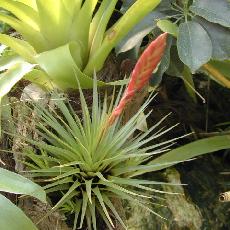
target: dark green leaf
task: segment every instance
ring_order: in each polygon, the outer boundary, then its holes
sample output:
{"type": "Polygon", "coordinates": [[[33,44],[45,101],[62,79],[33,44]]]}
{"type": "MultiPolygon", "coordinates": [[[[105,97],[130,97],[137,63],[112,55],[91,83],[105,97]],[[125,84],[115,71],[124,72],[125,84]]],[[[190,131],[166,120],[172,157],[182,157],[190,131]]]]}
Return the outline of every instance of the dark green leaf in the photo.
{"type": "Polygon", "coordinates": [[[200,16],[211,22],[218,23],[224,26],[229,27],[230,27],[230,3],[226,0],[195,0],[193,4],[190,8],[191,11],[200,16]]]}
{"type": "Polygon", "coordinates": [[[188,67],[186,65],[183,72],[183,74],[182,72],[184,84],[189,95],[196,104],[197,102],[197,100],[195,90],[195,85],[193,80],[193,76],[190,71],[188,67]]]}
{"type": "Polygon", "coordinates": [[[181,60],[184,64],[185,64],[194,72],[201,67],[201,66],[209,61],[212,55],[212,44],[210,39],[207,33],[203,27],[199,24],[195,22],[187,22],[180,24],[179,29],[178,39],[177,41],[178,53],[181,60]]]}
{"type": "Polygon", "coordinates": [[[173,76],[179,76],[177,77],[181,76],[182,72],[184,68],[184,64],[181,61],[178,55],[177,47],[174,45],[173,45],[170,50],[170,63],[168,68],[166,72],[168,75],[173,76]]]}
{"type": "Polygon", "coordinates": [[[209,62],[212,66],[216,69],[227,78],[230,80],[230,62],[229,60],[223,61],[213,61],[213,60],[209,62]]]}

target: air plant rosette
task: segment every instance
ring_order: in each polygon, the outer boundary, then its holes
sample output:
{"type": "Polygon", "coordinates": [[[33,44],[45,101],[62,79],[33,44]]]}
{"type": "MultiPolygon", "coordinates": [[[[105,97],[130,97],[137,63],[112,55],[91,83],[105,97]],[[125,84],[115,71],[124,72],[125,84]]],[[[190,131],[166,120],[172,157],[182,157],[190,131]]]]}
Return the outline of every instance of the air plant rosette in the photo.
{"type": "Polygon", "coordinates": [[[140,124],[139,115],[144,112],[153,97],[152,95],[145,101],[139,110],[126,124],[122,123],[121,115],[125,108],[137,91],[141,90],[147,83],[152,73],[159,63],[163,55],[166,45],[167,34],[162,34],[148,46],[139,59],[131,75],[129,83],[123,95],[121,89],[118,96],[109,103],[107,97],[101,102],[98,95],[96,77],[94,81],[92,110],[88,108],[82,89],[79,89],[82,114],[81,118],[75,113],[67,99],[54,93],[55,109],[38,104],[34,104],[39,120],[36,125],[37,132],[43,139],[43,142],[25,138],[28,143],[36,147],[36,153],[30,148],[26,149],[24,153],[28,159],[25,163],[30,170],[31,177],[43,184],[47,193],[59,192],[61,199],[56,203],[51,212],[59,208],[67,212],[75,214],[73,229],[82,228],[85,219],[89,229],[97,230],[97,214],[101,217],[110,229],[115,228],[114,218],[126,229],[125,223],[121,218],[113,203],[114,198],[123,199],[136,203],[141,207],[161,217],[158,213],[153,210],[153,194],[163,192],[148,186],[164,184],[160,182],[134,178],[145,173],[156,171],[163,166],[171,165],[173,162],[155,163],[154,155],[165,153],[176,139],[154,144],[154,140],[171,130],[173,128],[163,129],[160,125],[164,118],[145,132],[141,132],[137,135],[133,135],[140,124]]]}

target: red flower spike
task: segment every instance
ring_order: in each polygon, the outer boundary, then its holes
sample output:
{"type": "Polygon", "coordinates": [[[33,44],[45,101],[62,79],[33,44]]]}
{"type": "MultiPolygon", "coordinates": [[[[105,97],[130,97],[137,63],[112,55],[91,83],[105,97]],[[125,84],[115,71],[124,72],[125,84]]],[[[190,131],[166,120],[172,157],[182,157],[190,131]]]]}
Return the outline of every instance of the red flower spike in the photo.
{"type": "Polygon", "coordinates": [[[128,86],[125,91],[118,105],[113,111],[109,118],[109,125],[112,125],[116,118],[120,116],[128,102],[132,101],[131,100],[134,96],[136,92],[141,90],[148,82],[152,74],[160,62],[163,55],[166,47],[167,33],[164,33],[159,36],[153,41],[150,44],[144,51],[138,60],[132,72],[128,86]]]}

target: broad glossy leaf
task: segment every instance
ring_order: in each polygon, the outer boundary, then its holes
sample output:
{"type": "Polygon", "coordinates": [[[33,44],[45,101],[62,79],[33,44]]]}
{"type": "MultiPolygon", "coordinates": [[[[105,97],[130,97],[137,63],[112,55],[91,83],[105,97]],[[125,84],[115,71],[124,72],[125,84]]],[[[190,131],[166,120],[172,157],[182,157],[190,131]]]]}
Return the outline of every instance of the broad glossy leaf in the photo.
{"type": "Polygon", "coordinates": [[[34,67],[35,66],[25,62],[21,62],[16,64],[7,71],[1,74],[0,77],[0,98],[7,94],[16,83],[24,77],[24,75],[31,71],[34,67]]]}
{"type": "Polygon", "coordinates": [[[209,21],[214,23],[218,23],[224,26],[229,27],[230,27],[230,2],[227,0],[195,0],[190,9],[191,10],[196,14],[204,18],[209,21]]]}
{"type": "Polygon", "coordinates": [[[206,30],[211,40],[213,49],[212,52],[212,59],[216,59],[221,60],[230,59],[230,29],[222,26],[218,24],[214,23],[212,23],[198,16],[193,19],[197,22],[206,30]]]}
{"type": "Polygon", "coordinates": [[[76,88],[78,88],[78,84],[76,78],[77,77],[80,83],[82,88],[92,88],[93,84],[93,79],[83,74],[75,62],[72,55],[72,48],[76,49],[78,48],[75,43],[71,43],[46,52],[40,54],[35,57],[36,60],[43,70],[50,76],[50,80],[61,89],[76,88]]]}
{"type": "Polygon", "coordinates": [[[2,191],[17,194],[23,194],[32,196],[42,201],[42,202],[46,202],[46,195],[44,190],[40,186],[36,184],[24,177],[20,175],[4,169],[2,168],[0,168],[0,191],[2,191]]]}
{"type": "Polygon", "coordinates": [[[194,72],[201,67],[201,66],[209,61],[212,55],[212,44],[207,32],[206,31],[201,25],[195,22],[187,22],[180,24],[179,28],[179,32],[177,42],[178,53],[181,60],[184,64],[185,64],[194,72]]]}
{"type": "Polygon", "coordinates": [[[0,210],[0,225],[2,230],[14,230],[18,229],[29,230],[38,230],[37,228],[29,218],[24,214],[22,210],[12,203],[6,198],[2,195],[0,193],[0,206],[2,207],[0,210]]]}
{"type": "Polygon", "coordinates": [[[177,162],[185,161],[198,156],[208,153],[221,150],[230,148],[230,135],[222,135],[224,136],[219,136],[207,138],[199,140],[193,142],[180,147],[172,150],[165,154],[153,160],[148,164],[150,165],[168,163],[168,165],[161,165],[158,167],[156,167],[154,171],[160,170],[175,164],[176,163],[172,163],[178,161],[177,162]]]}

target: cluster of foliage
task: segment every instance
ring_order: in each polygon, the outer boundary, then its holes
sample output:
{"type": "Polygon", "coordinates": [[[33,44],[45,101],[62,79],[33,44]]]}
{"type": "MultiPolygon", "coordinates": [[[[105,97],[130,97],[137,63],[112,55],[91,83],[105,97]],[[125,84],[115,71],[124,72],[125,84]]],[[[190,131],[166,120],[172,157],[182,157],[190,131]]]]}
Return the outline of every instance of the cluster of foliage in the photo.
{"type": "MultiPolygon", "coordinates": [[[[154,75],[153,84],[159,84],[164,73],[170,76],[175,76],[183,79],[191,96],[196,100],[194,85],[192,74],[196,72],[203,72],[223,86],[230,88],[230,76],[229,72],[230,64],[230,51],[229,47],[230,41],[230,3],[226,0],[221,1],[217,0],[162,0],[158,7],[148,15],[128,33],[128,34],[119,44],[116,48],[117,53],[126,52],[130,50],[138,50],[144,37],[150,33],[153,37],[159,33],[159,29],[172,35],[168,42],[168,46],[157,73],[154,75]]],[[[136,0],[125,0],[123,7],[124,12],[130,8],[136,0]]]]}
{"type": "MultiPolygon", "coordinates": [[[[71,88],[77,88],[76,75],[81,84],[81,88],[92,88],[93,82],[92,78],[93,72],[101,69],[105,60],[111,51],[116,45],[127,33],[138,22],[159,4],[160,0],[149,1],[139,0],[108,30],[107,26],[118,0],[104,0],[99,4],[99,0],[72,0],[74,1],[50,0],[46,1],[40,0],[32,0],[28,1],[20,0],[1,0],[0,7],[12,13],[12,16],[0,11],[0,21],[7,23],[17,31],[24,40],[4,34],[0,34],[0,42],[11,48],[15,53],[10,56],[2,57],[0,65],[1,71],[8,70],[2,74],[0,78],[0,98],[10,91],[13,85],[23,78],[47,88],[55,87],[64,90],[71,88]]],[[[102,82],[99,82],[100,85],[106,85],[102,82]]]]}
{"type": "MultiPolygon", "coordinates": [[[[164,73],[169,75],[183,77],[186,84],[193,88],[192,72],[203,71],[223,85],[229,87],[229,63],[230,51],[228,45],[230,37],[229,5],[227,1],[207,0],[182,1],[174,0],[124,0],[121,10],[123,15],[115,24],[107,28],[118,0],[45,0],[0,0],[0,21],[6,23],[1,29],[0,42],[5,45],[0,48],[0,100],[8,93],[17,82],[23,78],[35,83],[46,89],[55,89],[52,95],[55,107],[32,102],[32,107],[38,118],[36,129],[42,140],[34,140],[27,137],[20,137],[36,149],[26,148],[22,154],[27,157],[25,162],[32,178],[42,184],[43,188],[20,176],[0,168],[1,180],[0,191],[33,196],[45,202],[45,191],[51,198],[54,192],[60,199],[45,217],[58,208],[68,213],[75,213],[74,228],[81,227],[86,222],[89,229],[97,230],[97,216],[101,217],[111,230],[114,226],[114,218],[126,229],[125,224],[114,204],[114,199],[126,199],[159,216],[153,209],[152,196],[162,192],[153,187],[164,183],[144,180],[135,177],[148,172],[155,172],[189,159],[213,151],[230,148],[229,135],[225,135],[202,139],[172,150],[170,148],[178,138],[159,143],[155,141],[174,127],[160,128],[164,118],[146,131],[135,135],[140,123],[139,115],[143,113],[152,99],[152,95],[146,100],[139,110],[125,125],[122,121],[122,114],[126,106],[142,88],[146,86],[154,71],[155,83],[159,83],[164,73]],[[102,103],[99,97],[98,87],[113,83],[104,83],[93,78],[94,71],[100,70],[112,49],[116,47],[117,54],[131,50],[138,54],[143,38],[151,33],[155,39],[141,55],[130,77],[129,83],[122,96],[122,89],[109,103],[106,94],[102,103]],[[81,108],[82,112],[81,116],[76,115],[67,98],[59,94],[59,90],[65,91],[70,88],[79,88],[81,108]],[[93,99],[92,108],[87,105],[83,92],[84,88],[93,88],[93,99]],[[18,32],[14,36],[5,34],[7,30],[6,24],[18,32]],[[160,31],[166,32],[159,36],[160,31]]],[[[33,229],[38,229],[17,207],[1,195],[0,204],[9,209],[0,211],[0,222],[4,229],[33,229]],[[9,224],[9,219],[13,214],[17,227],[9,224]]]]}
{"type": "Polygon", "coordinates": [[[161,199],[157,194],[168,193],[151,187],[150,185],[177,185],[173,184],[134,178],[145,173],[158,171],[191,158],[214,150],[218,150],[230,147],[228,135],[215,138],[208,138],[174,150],[168,151],[177,138],[158,143],[156,140],[174,127],[165,129],[160,126],[166,117],[144,132],[137,135],[133,135],[140,125],[139,115],[144,112],[153,97],[149,97],[138,111],[126,124],[122,124],[120,115],[123,110],[123,105],[129,102],[129,91],[133,92],[132,83],[137,83],[138,79],[131,81],[119,103],[120,95],[108,105],[106,95],[103,103],[100,102],[95,79],[95,85],[93,89],[93,101],[91,114],[81,89],[79,87],[81,104],[82,117],[76,115],[68,100],[54,92],[53,97],[56,109],[47,108],[38,104],[34,105],[38,114],[37,131],[42,137],[44,142],[21,137],[40,151],[26,149],[24,153],[28,159],[24,164],[28,166],[31,177],[44,184],[44,188],[48,194],[62,197],[44,218],[59,208],[65,212],[75,214],[73,229],[82,228],[85,218],[89,229],[97,230],[97,214],[101,217],[110,230],[115,227],[113,217],[126,229],[128,229],[112,202],[117,199],[130,201],[158,216],[164,218],[153,210],[153,206],[160,205],[152,201],[152,197],[161,199]],[[162,156],[153,158],[159,154],[162,156]]]}

